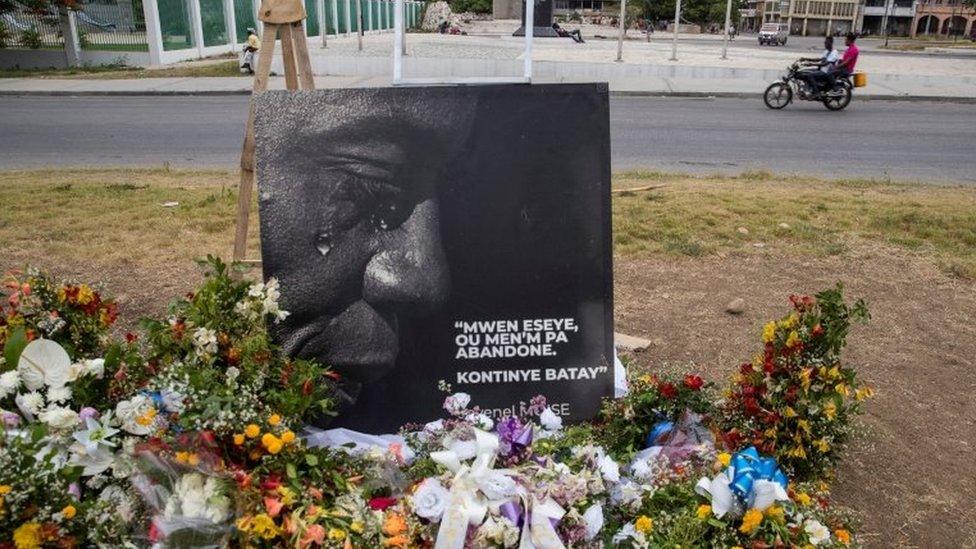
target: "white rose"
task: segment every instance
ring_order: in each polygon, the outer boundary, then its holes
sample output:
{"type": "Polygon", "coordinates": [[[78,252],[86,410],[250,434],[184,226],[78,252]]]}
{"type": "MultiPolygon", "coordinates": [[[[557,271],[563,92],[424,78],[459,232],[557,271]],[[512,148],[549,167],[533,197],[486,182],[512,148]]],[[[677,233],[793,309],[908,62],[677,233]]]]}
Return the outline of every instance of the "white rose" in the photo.
{"type": "Polygon", "coordinates": [[[604,516],[602,506],[598,503],[593,503],[584,513],[582,517],[586,527],[587,537],[588,540],[592,540],[597,536],[604,526],[604,516]]]}
{"type": "Polygon", "coordinates": [[[543,427],[545,429],[549,431],[559,431],[562,427],[562,418],[554,413],[550,407],[546,407],[544,411],[540,414],[539,419],[540,423],[543,427]]]}
{"type": "Polygon", "coordinates": [[[143,395],[137,395],[131,399],[121,401],[117,404],[115,412],[117,417],[121,423],[121,428],[130,434],[139,435],[148,435],[152,430],[152,424],[150,410],[153,406],[152,400],[143,395]]]}
{"type": "Polygon", "coordinates": [[[67,429],[76,426],[80,421],[78,413],[68,408],[57,406],[52,406],[39,414],[39,419],[53,428],[58,429],[67,429]]]}
{"type": "Polygon", "coordinates": [[[427,478],[415,491],[411,499],[411,506],[415,514],[423,518],[433,521],[439,521],[446,508],[449,496],[448,490],[435,478],[427,478]]]}
{"type": "Polygon", "coordinates": [[[9,395],[15,393],[20,386],[20,376],[16,370],[12,370],[3,373],[0,377],[0,398],[5,398],[9,395]]]}
{"type": "Polygon", "coordinates": [[[499,500],[505,498],[514,496],[516,494],[517,486],[515,481],[507,475],[498,471],[491,471],[486,474],[477,481],[478,486],[488,499],[493,500],[499,500]]]}
{"type": "Polygon", "coordinates": [[[810,543],[816,546],[826,544],[830,539],[830,532],[828,528],[818,521],[813,519],[809,519],[804,522],[804,529],[810,538],[810,543]]]}

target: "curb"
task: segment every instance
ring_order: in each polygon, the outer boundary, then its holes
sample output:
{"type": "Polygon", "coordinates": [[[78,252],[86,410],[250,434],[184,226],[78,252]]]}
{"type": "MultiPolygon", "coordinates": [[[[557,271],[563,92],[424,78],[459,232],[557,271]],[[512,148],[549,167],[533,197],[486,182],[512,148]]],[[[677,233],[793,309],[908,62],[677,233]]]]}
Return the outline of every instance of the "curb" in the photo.
{"type": "MultiPolygon", "coordinates": [[[[124,96],[143,97],[246,96],[251,94],[251,90],[204,90],[194,91],[172,90],[106,91],[84,91],[50,90],[30,91],[0,90],[0,96],[16,96],[83,97],[87,96],[120,97],[124,96]]],[[[656,98],[666,99],[671,98],[715,99],[722,98],[745,99],[760,99],[763,92],[725,92],[637,91],[612,91],[608,93],[612,97],[656,98]]],[[[925,96],[903,95],[854,95],[854,101],[924,102],[970,104],[976,104],[976,96],[925,96]]]]}

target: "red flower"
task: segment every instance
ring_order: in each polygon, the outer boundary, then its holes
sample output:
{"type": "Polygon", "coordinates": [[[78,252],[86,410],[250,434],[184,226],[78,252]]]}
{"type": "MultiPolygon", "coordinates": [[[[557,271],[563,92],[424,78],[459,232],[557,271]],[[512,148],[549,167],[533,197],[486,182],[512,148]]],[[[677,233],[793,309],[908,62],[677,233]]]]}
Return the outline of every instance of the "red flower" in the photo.
{"type": "Polygon", "coordinates": [[[754,371],[753,367],[751,363],[743,363],[740,367],[740,374],[744,376],[748,376],[754,371]]]}
{"type": "Polygon", "coordinates": [[[397,503],[397,499],[390,497],[373,497],[368,503],[371,510],[379,511],[383,511],[397,503]]]}
{"type": "Polygon", "coordinates": [[[677,388],[673,383],[667,382],[663,382],[658,385],[658,390],[664,397],[668,399],[672,399],[676,398],[678,392],[677,388]]]}
{"type": "Polygon", "coordinates": [[[303,396],[309,396],[312,392],[314,387],[311,379],[306,379],[302,386],[302,392],[303,396]]]}
{"type": "Polygon", "coordinates": [[[131,332],[127,332],[125,336],[126,341],[130,344],[136,342],[138,339],[138,335],[131,332]]]}
{"type": "Polygon", "coordinates": [[[270,474],[261,482],[260,486],[262,490],[269,491],[275,491],[282,485],[281,480],[279,475],[275,474],[270,474]]]}
{"type": "Polygon", "coordinates": [[[752,397],[746,397],[743,401],[743,406],[744,404],[746,414],[752,416],[758,415],[762,411],[756,399],[752,397]]]}
{"type": "Polygon", "coordinates": [[[684,385],[690,389],[696,391],[700,390],[704,386],[704,381],[699,375],[689,374],[684,377],[684,385]]]}
{"type": "Polygon", "coordinates": [[[813,337],[818,337],[824,334],[824,330],[823,328],[819,323],[813,327],[812,333],[813,337]]]}

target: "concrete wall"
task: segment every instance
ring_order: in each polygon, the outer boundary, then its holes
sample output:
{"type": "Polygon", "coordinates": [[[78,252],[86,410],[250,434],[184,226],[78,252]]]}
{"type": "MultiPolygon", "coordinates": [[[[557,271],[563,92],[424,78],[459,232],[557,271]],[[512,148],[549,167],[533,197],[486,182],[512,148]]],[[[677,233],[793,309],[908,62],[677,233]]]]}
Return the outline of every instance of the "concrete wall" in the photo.
{"type": "MultiPolygon", "coordinates": [[[[0,49],[0,69],[10,69],[14,68],[29,69],[66,68],[68,64],[65,50],[38,50],[0,49]]],[[[80,55],[80,64],[85,65],[102,65],[120,63],[131,66],[149,66],[149,54],[145,52],[110,52],[81,50],[80,55]]]]}

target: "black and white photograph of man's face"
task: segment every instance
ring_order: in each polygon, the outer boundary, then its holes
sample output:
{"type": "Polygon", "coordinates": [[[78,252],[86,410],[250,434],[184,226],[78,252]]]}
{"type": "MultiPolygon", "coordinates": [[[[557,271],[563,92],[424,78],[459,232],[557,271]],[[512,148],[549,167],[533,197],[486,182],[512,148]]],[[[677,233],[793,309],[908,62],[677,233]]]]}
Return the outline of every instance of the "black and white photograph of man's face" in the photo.
{"type": "Polygon", "coordinates": [[[346,379],[360,383],[374,381],[390,371],[399,353],[399,325],[403,316],[422,316],[444,301],[451,281],[440,236],[440,215],[436,189],[444,173],[444,165],[421,153],[439,145],[442,137],[433,133],[430,126],[416,123],[417,112],[387,111],[385,115],[360,117],[295,135],[278,159],[276,184],[262,186],[262,201],[286,201],[287,205],[277,204],[274,211],[287,215],[274,216],[277,234],[287,234],[287,247],[274,257],[277,278],[285,288],[301,287],[300,299],[288,298],[286,305],[291,314],[278,331],[283,349],[292,356],[318,360],[331,366],[346,379]],[[423,155],[428,161],[416,161],[423,155]]]}

